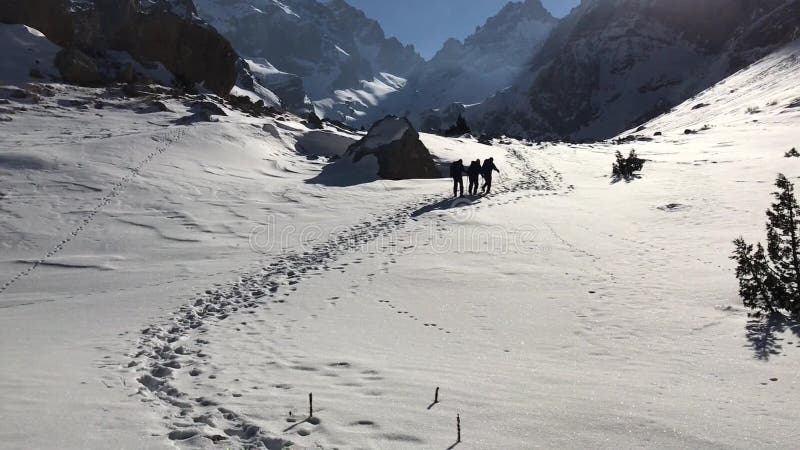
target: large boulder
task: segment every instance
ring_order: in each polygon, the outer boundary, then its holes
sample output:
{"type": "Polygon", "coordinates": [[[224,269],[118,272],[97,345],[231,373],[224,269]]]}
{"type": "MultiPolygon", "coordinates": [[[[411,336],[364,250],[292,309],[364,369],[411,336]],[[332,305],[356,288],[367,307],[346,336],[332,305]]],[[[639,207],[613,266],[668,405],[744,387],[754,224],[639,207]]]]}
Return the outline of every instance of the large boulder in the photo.
{"type": "Polygon", "coordinates": [[[93,84],[99,82],[102,78],[97,65],[94,60],[78,49],[71,48],[62,50],[56,55],[55,64],[64,80],[70,83],[82,85],[93,84]]]}
{"type": "Polygon", "coordinates": [[[379,167],[378,177],[395,180],[423,178],[437,178],[441,176],[429,151],[419,138],[419,134],[407,119],[389,116],[373,124],[366,136],[349,147],[346,153],[355,163],[366,157],[373,156],[377,159],[379,167]]]}
{"type": "Polygon", "coordinates": [[[141,63],[159,62],[179,79],[194,83],[201,83],[219,96],[228,96],[236,81],[238,55],[227,40],[199,18],[191,0],[0,0],[0,22],[6,23],[25,24],[42,32],[54,43],[66,48],[79,50],[90,56],[101,54],[108,50],[127,52],[141,63]]]}

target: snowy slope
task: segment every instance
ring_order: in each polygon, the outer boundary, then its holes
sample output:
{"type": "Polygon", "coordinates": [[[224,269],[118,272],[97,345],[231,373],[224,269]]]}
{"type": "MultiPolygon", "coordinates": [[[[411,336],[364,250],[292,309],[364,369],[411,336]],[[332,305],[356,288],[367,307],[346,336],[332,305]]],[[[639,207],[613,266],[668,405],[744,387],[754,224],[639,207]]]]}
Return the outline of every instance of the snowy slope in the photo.
{"type": "Polygon", "coordinates": [[[332,129],[308,130],[294,117],[252,118],[230,110],[216,122],[176,125],[174,121],[190,113],[191,99],[162,99],[170,111],[153,111],[149,99],[123,99],[98,90],[52,85],[53,97],[5,99],[9,121],[0,122],[0,388],[0,448],[280,448],[290,440],[295,448],[447,448],[455,443],[455,414],[461,416],[462,440],[455,448],[793,448],[799,412],[793,406],[800,381],[800,337],[784,323],[766,329],[743,312],[728,255],[734,237],[761,238],[772,182],[778,170],[797,181],[800,168],[782,153],[797,144],[800,50],[796,43],[724,81],[638,131],[655,140],[630,144],[540,145],[508,139],[489,147],[470,140],[421,135],[427,147],[443,161],[494,157],[501,170],[493,196],[451,203],[448,180],[383,182],[354,167],[351,185],[323,176],[331,157],[360,137],[332,129]],[[641,180],[610,184],[612,153],[633,148],[648,160],[641,180]],[[314,393],[314,419],[305,421],[309,391],[314,393]],[[438,385],[439,403],[431,404],[438,385]]]}
{"type": "MultiPolygon", "coordinates": [[[[782,48],[753,65],[741,70],[709,89],[677,106],[668,114],[657,118],[645,124],[646,130],[639,134],[660,131],[664,133],[682,133],[688,129],[697,131],[705,127],[730,129],[751,124],[756,126],[763,121],[770,123],[792,123],[796,113],[800,112],[800,99],[795,82],[800,64],[800,40],[782,48]]],[[[622,135],[637,134],[634,130],[622,135]]]]}
{"type": "Polygon", "coordinates": [[[43,34],[32,28],[22,25],[0,25],[0,41],[4,42],[3,57],[0,61],[0,84],[18,83],[31,80],[31,69],[36,69],[41,77],[47,77],[54,78],[60,75],[54,65],[55,54],[61,49],[45,38],[43,34]]]}

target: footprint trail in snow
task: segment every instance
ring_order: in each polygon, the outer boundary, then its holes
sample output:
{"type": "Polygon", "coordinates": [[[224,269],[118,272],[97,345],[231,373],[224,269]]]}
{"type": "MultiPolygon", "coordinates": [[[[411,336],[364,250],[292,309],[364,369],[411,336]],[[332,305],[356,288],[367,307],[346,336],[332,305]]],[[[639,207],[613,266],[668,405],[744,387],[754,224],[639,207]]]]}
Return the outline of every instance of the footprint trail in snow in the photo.
{"type": "MultiPolygon", "coordinates": [[[[248,315],[271,303],[285,303],[303,280],[330,271],[346,271],[346,265],[334,263],[342,256],[362,250],[370,243],[399,230],[407,224],[414,211],[437,200],[436,196],[428,196],[417,203],[353,226],[305,252],[289,252],[275,258],[256,273],[244,275],[225,286],[198,293],[192,304],[184,306],[164,324],[151,326],[142,330],[138,345],[124,371],[136,370],[139,388],[135,394],[141,395],[143,402],[160,401],[168,410],[169,440],[189,443],[196,440],[209,440],[214,443],[235,443],[236,447],[279,449],[292,443],[280,437],[281,429],[264,430],[245,415],[221,403],[221,399],[191,396],[177,387],[177,380],[200,379],[209,357],[202,348],[211,342],[203,338],[211,324],[235,317],[238,324],[246,327],[248,315]]],[[[552,191],[562,184],[551,175],[533,168],[524,156],[509,150],[523,177],[499,188],[487,204],[502,203],[506,195],[528,191],[552,191]]],[[[424,327],[433,328],[447,334],[451,332],[433,323],[424,323],[424,327]]],[[[407,311],[396,311],[397,317],[417,318],[407,311]]],[[[311,432],[305,427],[319,424],[303,421],[303,433],[311,432]]],[[[389,309],[394,308],[389,301],[382,301],[389,309]]],[[[280,356],[280,349],[272,349],[276,356],[280,356]]],[[[216,377],[212,374],[206,377],[213,382],[216,377]]],[[[289,428],[301,425],[291,422],[289,428]]],[[[381,379],[373,375],[370,380],[381,379]]],[[[238,392],[233,398],[242,397],[238,392]]]]}

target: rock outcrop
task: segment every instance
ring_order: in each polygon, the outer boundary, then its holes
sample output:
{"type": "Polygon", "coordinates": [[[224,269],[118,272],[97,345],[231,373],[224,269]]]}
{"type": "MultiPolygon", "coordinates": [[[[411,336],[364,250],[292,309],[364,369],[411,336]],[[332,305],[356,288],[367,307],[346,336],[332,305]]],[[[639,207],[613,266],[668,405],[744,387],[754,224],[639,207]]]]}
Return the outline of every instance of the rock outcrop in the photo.
{"type": "MultiPolygon", "coordinates": [[[[0,22],[25,24],[42,32],[53,42],[73,52],[77,50],[91,57],[101,55],[110,50],[126,52],[141,63],[160,63],[181,81],[202,84],[218,95],[228,96],[237,78],[236,64],[239,58],[229,42],[210,26],[198,18],[192,0],[0,0],[0,22]]],[[[64,75],[66,79],[74,73],[69,69],[78,67],[70,62],[64,75]]],[[[88,73],[80,68],[77,79],[81,79],[88,73]]],[[[72,62],[81,65],[87,60],[71,58],[72,62]]]]}
{"type": "Polygon", "coordinates": [[[99,82],[102,78],[100,71],[94,60],[78,49],[71,48],[62,50],[56,55],[55,64],[61,74],[63,79],[69,83],[85,85],[99,82]]]}
{"type": "Polygon", "coordinates": [[[419,134],[407,119],[389,116],[371,126],[367,135],[359,141],[349,147],[346,153],[355,163],[366,157],[374,156],[378,160],[379,170],[378,174],[381,178],[394,180],[428,178],[437,178],[441,176],[429,151],[419,139],[419,134]]]}

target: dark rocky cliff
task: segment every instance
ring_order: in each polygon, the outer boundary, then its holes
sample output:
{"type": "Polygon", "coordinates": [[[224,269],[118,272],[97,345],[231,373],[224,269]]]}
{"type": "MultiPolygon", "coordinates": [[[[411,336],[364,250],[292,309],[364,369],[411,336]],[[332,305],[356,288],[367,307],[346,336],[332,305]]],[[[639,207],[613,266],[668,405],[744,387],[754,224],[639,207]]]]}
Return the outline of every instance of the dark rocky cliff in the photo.
{"type": "Polygon", "coordinates": [[[108,50],[123,51],[142,63],[156,62],[160,63],[183,81],[201,84],[218,95],[227,96],[236,81],[238,56],[228,41],[207,24],[198,18],[192,0],[0,0],[0,22],[24,24],[39,30],[55,43],[65,48],[77,49],[90,56],[98,55],[108,50]]]}

